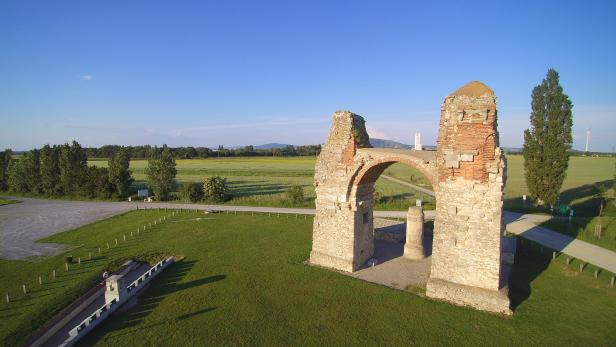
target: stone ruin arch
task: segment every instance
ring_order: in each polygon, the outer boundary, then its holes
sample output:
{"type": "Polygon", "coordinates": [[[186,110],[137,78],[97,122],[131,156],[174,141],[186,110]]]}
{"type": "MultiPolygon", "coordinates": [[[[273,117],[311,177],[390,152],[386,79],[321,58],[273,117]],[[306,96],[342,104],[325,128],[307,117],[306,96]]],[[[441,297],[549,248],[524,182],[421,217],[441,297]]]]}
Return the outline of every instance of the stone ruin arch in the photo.
{"type": "Polygon", "coordinates": [[[493,312],[510,314],[506,274],[503,269],[501,247],[504,230],[502,207],[506,165],[504,156],[498,145],[496,99],[492,90],[481,82],[475,81],[464,86],[445,98],[442,105],[436,151],[423,151],[371,148],[363,117],[347,111],[337,111],[334,115],[328,138],[318,158],[315,171],[316,211],[310,260],[312,264],[352,273],[360,268],[374,255],[373,201],[374,183],[385,169],[393,163],[404,163],[423,172],[433,185],[436,199],[436,213],[430,275],[426,289],[426,296],[493,312]]]}

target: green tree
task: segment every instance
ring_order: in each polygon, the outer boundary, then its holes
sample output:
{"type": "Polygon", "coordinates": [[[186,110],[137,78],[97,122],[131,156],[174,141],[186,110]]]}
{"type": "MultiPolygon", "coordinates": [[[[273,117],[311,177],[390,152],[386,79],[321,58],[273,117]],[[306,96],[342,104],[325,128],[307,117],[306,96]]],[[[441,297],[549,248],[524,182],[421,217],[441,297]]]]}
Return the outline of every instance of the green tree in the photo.
{"type": "Polygon", "coordinates": [[[182,198],[193,203],[202,200],[204,196],[204,191],[202,183],[194,182],[190,182],[182,185],[180,194],[182,198]]]}
{"type": "Polygon", "coordinates": [[[149,185],[158,199],[162,201],[169,200],[171,191],[175,183],[175,177],[177,173],[175,161],[169,148],[164,144],[161,152],[156,146],[150,152],[148,160],[148,166],[146,170],[149,185]]]}
{"type": "Polygon", "coordinates": [[[20,159],[12,160],[9,166],[9,173],[8,182],[10,190],[16,192],[24,192],[40,193],[40,154],[38,150],[33,150],[22,155],[20,159]]]}
{"type": "Polygon", "coordinates": [[[114,190],[119,198],[126,198],[129,194],[129,188],[133,181],[129,168],[130,162],[130,153],[125,147],[121,147],[115,154],[114,156],[110,158],[108,162],[109,180],[114,187],[114,190]]]}
{"type": "Polygon", "coordinates": [[[225,201],[228,195],[228,190],[226,178],[218,176],[213,176],[215,177],[210,177],[205,180],[203,188],[204,195],[206,199],[211,201],[220,202],[225,201]]]}
{"type": "Polygon", "coordinates": [[[92,198],[102,198],[107,199],[111,198],[115,190],[113,184],[109,180],[109,172],[107,168],[100,168],[96,166],[89,166],[88,169],[88,178],[85,183],[81,190],[83,195],[92,198]]]}
{"type": "Polygon", "coordinates": [[[550,69],[541,84],[536,86],[532,92],[531,113],[530,117],[531,127],[524,132],[524,144],[523,149],[525,176],[528,189],[531,195],[537,199],[538,204],[548,203],[553,205],[561,188],[566,175],[572,141],[572,104],[559,83],[559,75],[554,69],[550,69]]]}
{"type": "Polygon", "coordinates": [[[78,142],[74,141],[69,146],[68,142],[60,147],[59,163],[60,171],[60,184],[64,194],[76,194],[87,195],[87,190],[85,188],[89,175],[88,176],[87,156],[86,151],[78,142]]]}
{"type": "Polygon", "coordinates": [[[46,194],[51,195],[55,195],[61,192],[60,179],[59,148],[56,146],[45,145],[40,151],[40,177],[41,191],[46,194]]]}
{"type": "Polygon", "coordinates": [[[12,153],[11,149],[7,149],[0,153],[0,191],[8,190],[9,186],[8,184],[9,170],[9,164],[12,157],[12,153]]]}
{"type": "Polygon", "coordinates": [[[295,205],[299,205],[303,203],[304,201],[304,191],[302,186],[300,185],[294,185],[290,187],[289,187],[286,192],[287,198],[291,203],[295,205]]]}

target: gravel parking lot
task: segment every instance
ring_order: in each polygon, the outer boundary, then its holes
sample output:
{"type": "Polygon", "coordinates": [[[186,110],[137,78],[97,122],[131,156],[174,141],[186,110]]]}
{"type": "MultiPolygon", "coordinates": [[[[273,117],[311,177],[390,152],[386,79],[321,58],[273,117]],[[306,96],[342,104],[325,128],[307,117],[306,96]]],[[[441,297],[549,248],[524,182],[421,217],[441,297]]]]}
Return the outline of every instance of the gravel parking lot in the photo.
{"type": "Polygon", "coordinates": [[[0,258],[7,259],[22,259],[27,257],[54,254],[63,249],[63,245],[38,243],[34,242],[44,237],[116,215],[137,207],[133,204],[120,202],[86,202],[20,198],[12,198],[21,202],[14,204],[0,206],[0,258]]]}

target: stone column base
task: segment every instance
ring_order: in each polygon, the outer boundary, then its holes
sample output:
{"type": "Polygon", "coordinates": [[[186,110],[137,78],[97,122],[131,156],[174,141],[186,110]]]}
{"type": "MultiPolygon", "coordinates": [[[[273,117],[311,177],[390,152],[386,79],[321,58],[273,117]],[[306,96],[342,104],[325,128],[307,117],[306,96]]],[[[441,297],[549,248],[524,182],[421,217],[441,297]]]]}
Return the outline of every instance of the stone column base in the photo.
{"type": "Polygon", "coordinates": [[[423,247],[410,245],[405,245],[404,250],[403,257],[410,260],[420,260],[426,258],[423,247]]]}
{"type": "Polygon", "coordinates": [[[510,302],[508,295],[508,289],[504,288],[498,291],[468,286],[447,281],[440,279],[436,279],[430,278],[427,284],[426,291],[426,296],[432,298],[442,300],[461,306],[467,306],[484,311],[507,315],[511,315],[510,302]]]}
{"type": "Polygon", "coordinates": [[[346,259],[335,257],[319,252],[313,250],[310,255],[310,264],[342,271],[349,272],[355,272],[352,259],[346,259]]]}

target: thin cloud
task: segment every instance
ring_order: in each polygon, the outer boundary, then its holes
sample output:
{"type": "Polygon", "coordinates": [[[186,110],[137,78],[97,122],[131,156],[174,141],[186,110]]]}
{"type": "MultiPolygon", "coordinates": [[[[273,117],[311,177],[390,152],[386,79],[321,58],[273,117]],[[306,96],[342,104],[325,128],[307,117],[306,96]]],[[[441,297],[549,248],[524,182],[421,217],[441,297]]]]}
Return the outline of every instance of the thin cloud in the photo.
{"type": "Polygon", "coordinates": [[[374,127],[370,126],[366,126],[367,134],[368,132],[369,137],[373,138],[388,139],[390,138],[382,131],[381,131],[374,127]]]}
{"type": "Polygon", "coordinates": [[[83,75],[79,76],[80,79],[85,81],[89,81],[93,80],[93,76],[91,75],[83,75]]]}

